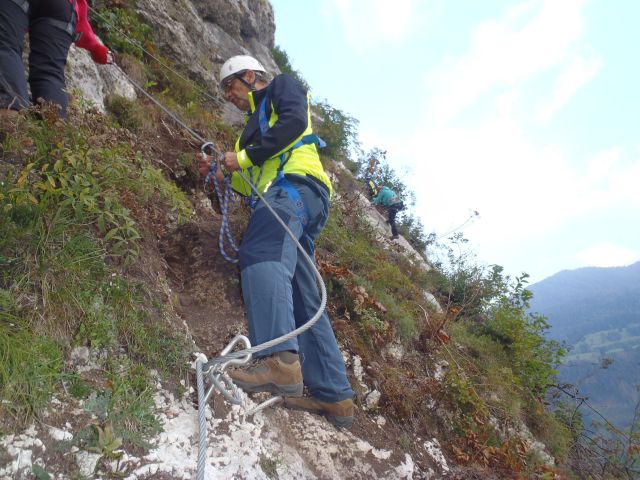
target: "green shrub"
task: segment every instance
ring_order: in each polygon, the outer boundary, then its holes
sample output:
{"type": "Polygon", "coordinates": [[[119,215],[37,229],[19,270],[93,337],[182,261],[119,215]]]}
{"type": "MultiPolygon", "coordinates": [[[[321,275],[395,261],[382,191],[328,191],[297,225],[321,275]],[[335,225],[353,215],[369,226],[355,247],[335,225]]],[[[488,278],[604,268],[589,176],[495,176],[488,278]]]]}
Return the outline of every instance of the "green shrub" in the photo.
{"type": "Polygon", "coordinates": [[[525,276],[516,279],[514,284],[510,285],[505,281],[506,289],[500,295],[488,304],[485,311],[486,321],[479,327],[479,331],[489,336],[501,345],[510,357],[512,368],[523,384],[535,395],[544,395],[548,389],[554,382],[557,373],[556,366],[560,364],[562,358],[566,352],[556,341],[546,339],[544,333],[549,327],[546,318],[535,314],[526,313],[532,293],[524,288],[525,276]]]}
{"type": "Polygon", "coordinates": [[[476,419],[479,415],[486,416],[487,411],[484,403],[478,394],[473,383],[468,377],[464,371],[456,368],[449,368],[446,372],[443,381],[443,385],[449,399],[455,426],[460,433],[476,423],[476,419]]]}
{"type": "Polygon", "coordinates": [[[92,24],[96,32],[101,38],[106,45],[118,52],[126,53],[141,59],[144,54],[143,48],[147,48],[151,33],[151,28],[147,25],[139,20],[132,6],[124,8],[101,9],[97,14],[92,16],[92,24]]]}
{"type": "Polygon", "coordinates": [[[134,132],[139,132],[151,129],[151,124],[148,115],[145,110],[137,101],[128,99],[118,95],[111,95],[106,99],[105,104],[107,111],[113,115],[119,125],[134,132]]]}
{"type": "Polygon", "coordinates": [[[164,375],[179,375],[186,361],[187,345],[181,332],[151,318],[150,300],[143,287],[124,279],[116,268],[119,264],[136,262],[141,228],[133,214],[142,215],[146,205],[162,206],[177,213],[178,220],[190,217],[192,208],[187,198],[125,143],[113,142],[113,128],[88,116],[76,125],[72,110],[69,125],[54,125],[36,121],[27,129],[32,141],[30,150],[5,151],[10,158],[23,154],[24,167],[8,170],[0,182],[0,354],[3,359],[0,366],[0,423],[13,422],[23,424],[46,403],[49,397],[64,381],[73,396],[88,397],[95,384],[72,372],[63,372],[63,352],[74,345],[85,345],[110,352],[109,358],[117,359],[123,350],[129,355],[130,363],[113,368],[112,387],[98,396],[105,399],[105,412],[113,417],[117,428],[132,428],[131,437],[149,434],[158,426],[153,416],[152,382],[145,373],[149,364],[164,375]]]}

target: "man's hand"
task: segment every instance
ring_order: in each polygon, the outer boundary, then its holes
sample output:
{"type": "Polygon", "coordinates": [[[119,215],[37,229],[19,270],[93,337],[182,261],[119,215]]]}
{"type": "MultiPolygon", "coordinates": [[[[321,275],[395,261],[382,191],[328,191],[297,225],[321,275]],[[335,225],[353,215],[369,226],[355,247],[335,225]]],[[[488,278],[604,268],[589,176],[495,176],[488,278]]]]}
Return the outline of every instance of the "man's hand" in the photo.
{"type": "Polygon", "coordinates": [[[204,177],[208,175],[211,165],[213,161],[213,157],[203,153],[199,153],[195,156],[198,163],[198,170],[200,174],[204,177]]]}
{"type": "Polygon", "coordinates": [[[237,157],[237,154],[234,152],[225,152],[223,161],[226,171],[233,172],[239,170],[240,168],[237,157]]]}
{"type": "MultiPolygon", "coordinates": [[[[195,156],[198,163],[198,170],[201,175],[205,177],[209,174],[212,163],[214,161],[214,157],[207,155],[203,153],[199,153],[195,156]]],[[[216,168],[216,176],[218,181],[222,182],[224,178],[224,174],[220,168],[216,168]]]]}

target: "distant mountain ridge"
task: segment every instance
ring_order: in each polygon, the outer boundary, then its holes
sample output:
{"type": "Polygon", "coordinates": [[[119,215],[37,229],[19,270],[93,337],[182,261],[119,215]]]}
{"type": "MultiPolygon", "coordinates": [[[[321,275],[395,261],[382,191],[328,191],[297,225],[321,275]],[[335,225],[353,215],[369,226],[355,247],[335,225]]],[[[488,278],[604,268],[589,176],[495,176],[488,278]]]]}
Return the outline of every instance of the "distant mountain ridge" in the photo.
{"type": "Polygon", "coordinates": [[[560,380],[576,385],[609,420],[623,428],[629,425],[638,394],[635,386],[640,384],[640,261],[628,266],[604,268],[591,267],[562,271],[529,287],[534,296],[531,302],[531,310],[547,317],[551,326],[548,336],[556,340],[566,342],[570,350],[560,371],[560,380]],[[604,358],[613,359],[613,364],[605,370],[599,367],[604,358]]]}
{"type": "Polygon", "coordinates": [[[552,326],[549,335],[554,339],[567,341],[571,343],[578,341],[582,336],[604,330],[621,328],[634,322],[640,323],[640,261],[626,267],[590,267],[562,271],[527,288],[535,294],[531,304],[531,310],[542,314],[550,318],[552,326]]]}

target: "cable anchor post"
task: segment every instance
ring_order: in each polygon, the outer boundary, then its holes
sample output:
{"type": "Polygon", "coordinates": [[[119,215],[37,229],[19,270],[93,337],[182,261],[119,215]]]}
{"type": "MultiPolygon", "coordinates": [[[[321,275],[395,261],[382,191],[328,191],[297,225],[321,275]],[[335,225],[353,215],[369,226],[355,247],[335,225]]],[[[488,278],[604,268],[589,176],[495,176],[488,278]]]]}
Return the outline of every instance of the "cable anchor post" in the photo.
{"type": "MultiPolygon", "coordinates": [[[[243,401],[242,395],[240,390],[224,372],[225,368],[231,365],[243,365],[247,363],[251,360],[252,354],[249,353],[244,356],[236,359],[231,359],[221,363],[215,359],[212,360],[203,365],[203,373],[208,379],[211,384],[204,397],[204,403],[206,404],[214,390],[217,390],[230,404],[241,405],[243,401]]],[[[245,335],[236,335],[220,354],[222,357],[229,353],[239,341],[243,344],[244,350],[252,347],[250,341],[245,335]]]]}

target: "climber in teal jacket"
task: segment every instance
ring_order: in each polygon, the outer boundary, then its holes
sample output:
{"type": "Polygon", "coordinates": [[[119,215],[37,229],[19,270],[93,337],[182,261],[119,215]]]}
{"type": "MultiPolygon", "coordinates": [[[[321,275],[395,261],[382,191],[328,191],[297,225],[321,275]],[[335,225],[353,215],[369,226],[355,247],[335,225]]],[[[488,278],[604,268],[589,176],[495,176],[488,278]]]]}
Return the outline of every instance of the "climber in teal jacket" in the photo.
{"type": "Polygon", "coordinates": [[[382,186],[377,189],[377,195],[373,197],[373,204],[381,206],[387,210],[388,216],[388,222],[391,226],[392,234],[391,240],[396,240],[399,236],[395,220],[397,213],[405,208],[401,199],[387,186],[382,186]]]}

